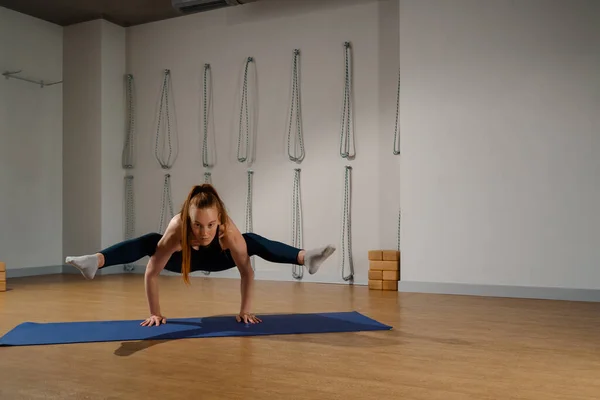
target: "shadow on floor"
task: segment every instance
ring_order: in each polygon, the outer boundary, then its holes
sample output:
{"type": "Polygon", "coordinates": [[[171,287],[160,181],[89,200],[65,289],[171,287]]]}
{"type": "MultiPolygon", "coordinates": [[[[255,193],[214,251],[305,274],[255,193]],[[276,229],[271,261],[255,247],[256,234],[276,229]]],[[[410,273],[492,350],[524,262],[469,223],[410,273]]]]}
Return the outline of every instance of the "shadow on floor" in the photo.
{"type": "MultiPolygon", "coordinates": [[[[243,338],[246,340],[256,340],[277,341],[298,344],[305,344],[329,346],[344,348],[370,348],[399,346],[414,341],[425,341],[437,343],[444,345],[457,346],[468,346],[473,344],[464,340],[449,338],[410,334],[395,330],[389,331],[361,332],[323,333],[301,334],[289,334],[262,336],[247,336],[243,338]]],[[[117,356],[126,357],[160,344],[169,342],[175,340],[184,340],[185,338],[180,339],[158,339],[124,342],[113,352],[117,356]]],[[[196,340],[209,339],[211,338],[190,338],[187,340],[196,340]]]]}
{"type": "MultiPolygon", "coordinates": [[[[279,341],[301,344],[316,344],[329,346],[361,348],[380,347],[394,346],[402,344],[400,332],[392,331],[380,331],[376,332],[353,332],[331,333],[286,334],[279,335],[259,336],[247,336],[243,338],[246,340],[256,340],[279,341]]],[[[124,342],[113,352],[117,356],[129,356],[157,345],[175,340],[184,340],[183,339],[170,339],[148,340],[124,342]]],[[[187,338],[190,340],[196,340],[209,339],[211,338],[187,338]]],[[[240,335],[234,338],[239,339],[240,335]]]]}
{"type": "Polygon", "coordinates": [[[166,323],[187,327],[183,330],[177,330],[173,332],[164,332],[151,336],[144,340],[121,342],[120,347],[115,350],[114,354],[118,356],[129,356],[157,345],[175,340],[188,339],[198,340],[214,338],[232,337],[236,339],[274,341],[292,343],[299,345],[304,344],[330,346],[342,348],[373,348],[392,347],[418,341],[432,342],[444,345],[471,345],[467,341],[450,338],[408,333],[399,329],[385,330],[370,330],[369,326],[356,321],[335,320],[335,329],[342,332],[329,332],[322,327],[332,323],[332,317],[307,316],[309,322],[317,332],[320,328],[323,332],[281,333],[275,333],[280,326],[287,325],[283,332],[302,332],[302,318],[296,318],[292,323],[283,315],[271,314],[269,319],[258,325],[254,333],[249,333],[247,325],[235,322],[235,315],[217,315],[203,318],[199,321],[181,320],[171,321],[166,323]],[[215,331],[224,334],[214,336],[215,331]]]}
{"type": "Polygon", "coordinates": [[[249,332],[250,325],[236,322],[234,315],[219,315],[204,317],[200,320],[185,320],[167,321],[167,325],[177,325],[179,329],[166,331],[163,329],[158,333],[143,340],[122,342],[120,347],[113,353],[118,356],[128,356],[156,345],[174,340],[187,339],[198,339],[214,337],[234,337],[238,339],[242,337],[251,340],[271,340],[301,343],[321,344],[330,346],[349,347],[369,347],[392,346],[399,344],[399,333],[393,330],[374,330],[380,328],[372,322],[361,320],[348,320],[329,315],[325,316],[306,314],[295,315],[292,321],[284,314],[271,314],[262,317],[264,322],[254,326],[249,332]],[[183,330],[179,327],[186,326],[183,330]]]}

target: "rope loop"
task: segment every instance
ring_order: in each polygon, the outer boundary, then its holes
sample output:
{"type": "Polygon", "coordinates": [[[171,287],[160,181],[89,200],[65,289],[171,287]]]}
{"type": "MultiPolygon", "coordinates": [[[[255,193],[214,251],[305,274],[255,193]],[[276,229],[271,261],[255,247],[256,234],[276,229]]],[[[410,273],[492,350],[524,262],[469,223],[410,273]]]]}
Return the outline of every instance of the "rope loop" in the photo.
{"type": "Polygon", "coordinates": [[[122,169],[134,169],[134,133],[135,129],[134,108],[134,78],[132,74],[128,74],[126,77],[126,86],[127,108],[127,122],[128,120],[127,131],[125,137],[125,142],[122,154],[122,169]]]}
{"type": "Polygon", "coordinates": [[[207,63],[204,65],[203,84],[203,135],[202,158],[202,163],[204,168],[211,168],[215,165],[209,162],[208,140],[209,114],[209,96],[212,96],[211,69],[211,65],[207,63]]]}
{"type": "Polygon", "coordinates": [[[305,151],[302,132],[301,111],[299,76],[299,71],[298,62],[300,53],[300,49],[294,49],[292,65],[292,87],[291,102],[289,118],[287,145],[288,156],[289,160],[298,163],[302,162],[305,156],[305,151]],[[292,126],[294,119],[294,110],[295,112],[295,132],[294,137],[293,150],[291,149],[292,145],[292,126]]]}
{"type": "Polygon", "coordinates": [[[345,78],[343,98],[343,103],[340,140],[340,157],[351,160],[356,157],[356,153],[354,141],[353,113],[352,96],[352,79],[351,56],[351,46],[350,42],[344,42],[345,54],[345,78]]]}
{"type": "Polygon", "coordinates": [[[167,173],[164,176],[164,181],[162,197],[161,202],[161,209],[159,226],[158,233],[164,233],[164,229],[166,229],[165,223],[167,210],[171,219],[174,215],[173,204],[171,194],[171,183],[170,179],[171,175],[167,173]]]}
{"type": "MultiPolygon", "coordinates": [[[[302,233],[303,229],[301,201],[300,178],[300,168],[295,168],[294,171],[293,192],[292,197],[292,246],[299,248],[303,248],[303,237],[302,233]]],[[[292,267],[292,275],[294,279],[301,280],[303,277],[304,271],[303,266],[294,264],[292,267]]]]}
{"type": "Polygon", "coordinates": [[[344,197],[343,212],[341,249],[342,247],[342,279],[345,281],[353,281],[354,277],[354,269],[352,252],[351,229],[351,177],[352,167],[348,164],[345,168],[344,185],[344,197]],[[350,272],[347,276],[344,272],[345,266],[345,254],[347,248],[348,264],[350,272]],[[345,240],[347,241],[347,247],[346,249],[345,240]]]}
{"type": "Polygon", "coordinates": [[[248,103],[248,75],[249,65],[254,62],[253,57],[248,57],[246,61],[244,73],[241,102],[239,121],[237,156],[237,159],[239,163],[250,162],[250,115],[248,103]],[[245,150],[242,150],[242,136],[245,136],[245,150]],[[245,125],[245,131],[243,130],[245,125]]]}
{"type": "MultiPolygon", "coordinates": [[[[158,120],[155,141],[155,157],[157,161],[162,169],[171,169],[175,161],[175,156],[172,160],[173,153],[173,149],[171,137],[171,119],[169,111],[169,91],[171,74],[169,69],[165,69],[164,72],[162,88],[158,114],[158,120]],[[167,155],[159,154],[159,148],[161,125],[163,118],[163,104],[165,109],[166,137],[165,139],[167,148],[167,155]]],[[[163,147],[163,154],[165,150],[163,147]]]]}
{"type": "Polygon", "coordinates": [[[395,155],[399,155],[400,153],[400,144],[398,136],[399,134],[399,116],[400,94],[400,68],[398,71],[397,94],[396,116],[395,125],[394,137],[393,146],[393,154],[395,155]]]}
{"type": "MultiPolygon", "coordinates": [[[[253,179],[254,171],[248,169],[247,174],[247,187],[246,206],[245,232],[253,232],[253,214],[252,210],[253,184],[253,179]]],[[[255,269],[254,255],[251,258],[251,264],[254,271],[255,269]]]]}

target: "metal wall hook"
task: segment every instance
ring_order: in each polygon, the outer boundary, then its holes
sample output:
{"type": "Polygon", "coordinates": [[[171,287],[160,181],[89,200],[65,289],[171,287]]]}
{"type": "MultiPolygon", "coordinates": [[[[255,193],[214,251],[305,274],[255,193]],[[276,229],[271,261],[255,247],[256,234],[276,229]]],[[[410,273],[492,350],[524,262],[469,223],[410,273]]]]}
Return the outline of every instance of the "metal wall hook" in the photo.
{"type": "Polygon", "coordinates": [[[39,80],[33,80],[31,79],[18,76],[16,75],[22,72],[22,70],[17,70],[19,71],[6,71],[1,74],[7,79],[11,78],[20,80],[40,85],[41,88],[44,88],[46,86],[50,86],[62,83],[64,81],[50,82],[44,82],[43,80],[37,81],[39,80]]]}

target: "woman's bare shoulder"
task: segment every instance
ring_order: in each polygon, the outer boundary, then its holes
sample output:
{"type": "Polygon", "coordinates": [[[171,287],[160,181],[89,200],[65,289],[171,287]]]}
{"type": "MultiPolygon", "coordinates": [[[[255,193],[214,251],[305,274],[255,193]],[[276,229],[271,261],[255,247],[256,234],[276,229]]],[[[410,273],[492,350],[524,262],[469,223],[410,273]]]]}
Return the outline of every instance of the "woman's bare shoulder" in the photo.
{"type": "Polygon", "coordinates": [[[220,225],[219,232],[219,237],[224,248],[230,248],[240,241],[238,240],[243,240],[241,233],[233,221],[229,218],[224,224],[220,225]]]}
{"type": "Polygon", "coordinates": [[[175,251],[181,247],[181,231],[182,223],[178,215],[175,215],[170,221],[161,239],[162,244],[171,249],[175,251]]]}
{"type": "Polygon", "coordinates": [[[169,222],[165,231],[165,236],[167,233],[172,234],[180,234],[181,229],[182,225],[182,222],[178,214],[173,217],[169,222]]]}

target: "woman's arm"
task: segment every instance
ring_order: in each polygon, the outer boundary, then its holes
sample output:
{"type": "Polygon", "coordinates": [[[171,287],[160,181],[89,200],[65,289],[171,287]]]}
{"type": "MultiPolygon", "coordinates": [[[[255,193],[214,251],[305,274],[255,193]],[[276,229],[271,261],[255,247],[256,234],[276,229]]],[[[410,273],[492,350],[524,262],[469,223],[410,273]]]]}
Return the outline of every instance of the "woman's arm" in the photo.
{"type": "Polygon", "coordinates": [[[166,319],[162,316],[159,301],[159,296],[158,277],[173,253],[177,250],[180,245],[178,238],[178,229],[177,224],[174,218],[166,229],[165,233],[157,245],[155,253],[151,256],[146,269],[144,279],[145,285],[145,289],[151,316],[141,324],[144,326],[160,325],[162,323],[166,323],[166,319]]]}
{"type": "Polygon", "coordinates": [[[163,269],[172,253],[168,249],[166,245],[159,243],[155,254],[151,256],[146,268],[145,277],[145,286],[146,294],[151,315],[161,316],[159,301],[158,277],[163,269]]]}
{"type": "Polygon", "coordinates": [[[254,273],[248,253],[246,243],[242,235],[231,219],[227,225],[226,232],[223,238],[224,242],[224,247],[229,249],[233,259],[240,273],[241,281],[241,301],[240,312],[237,318],[238,322],[253,323],[263,322],[260,319],[251,314],[251,309],[254,285],[254,273]]]}

